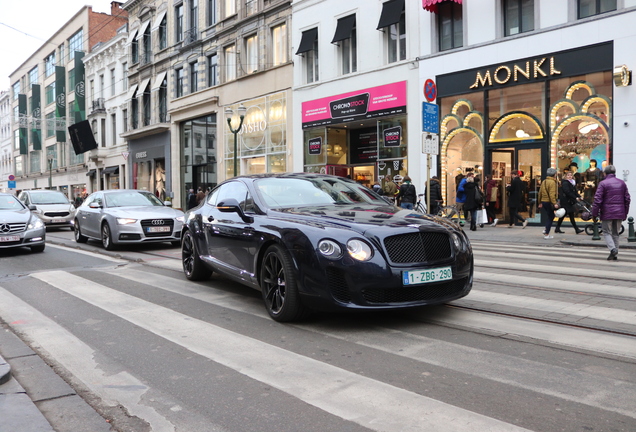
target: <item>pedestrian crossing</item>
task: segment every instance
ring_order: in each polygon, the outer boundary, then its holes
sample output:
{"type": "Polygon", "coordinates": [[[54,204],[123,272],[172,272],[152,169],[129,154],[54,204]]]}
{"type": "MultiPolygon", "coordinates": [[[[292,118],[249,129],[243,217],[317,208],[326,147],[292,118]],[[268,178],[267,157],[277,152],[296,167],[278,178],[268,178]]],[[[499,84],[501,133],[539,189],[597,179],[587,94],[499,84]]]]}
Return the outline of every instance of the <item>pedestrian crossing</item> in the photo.
{"type": "MultiPolygon", "coordinates": [[[[248,296],[216,278],[204,283],[190,283],[181,275],[179,260],[154,261],[152,265],[163,269],[160,273],[145,265],[113,263],[112,267],[83,271],[41,271],[30,275],[31,280],[125,322],[187,352],[223,366],[249,379],[270,387],[342,421],[343,430],[398,431],[497,431],[553,430],[554,405],[579,414],[579,418],[598,422],[596,431],[610,418],[628,430],[636,430],[636,376],[617,370],[635,371],[636,337],[540,320],[489,312],[487,306],[568,316],[571,320],[592,319],[624,330],[636,325],[635,275],[636,253],[621,250],[621,262],[603,262],[605,251],[576,252],[582,256],[574,261],[565,251],[518,245],[513,253],[502,252],[501,244],[475,241],[475,288],[466,298],[442,306],[369,317],[328,316],[302,323],[281,325],[270,320],[258,296],[248,296]],[[252,320],[290,340],[290,346],[310,340],[320,349],[367,354],[352,368],[339,363],[336,357],[328,361],[268,339],[259,332],[250,333],[237,323],[252,320]],[[183,310],[178,311],[154,300],[161,293],[226,311],[231,322],[223,326],[183,310]],[[496,403],[448,396],[442,388],[465,380],[464,388],[456,388],[448,394],[471,393],[482,386],[496,403]],[[537,410],[526,418],[515,401],[537,410]],[[617,268],[609,280],[598,273],[606,268],[617,268]],[[620,299],[620,308],[601,301],[620,299]],[[496,343],[513,345],[517,348],[501,349],[496,343]],[[121,286],[133,286],[137,289],[128,293],[121,286]],[[407,376],[393,376],[392,368],[407,376]],[[381,363],[387,373],[375,371],[381,363]],[[586,298],[596,296],[599,302],[589,302],[586,298]],[[574,277],[576,285],[563,284],[574,277]],[[588,365],[586,354],[595,358],[588,365]],[[508,409],[496,408],[509,402],[508,409]]],[[[186,408],[177,395],[158,391],[148,384],[149,378],[120,370],[102,359],[108,352],[92,345],[20,297],[19,289],[0,286],[0,318],[76,377],[88,389],[111,406],[121,405],[132,414],[146,420],[153,431],[195,430],[177,422],[172,414],[182,410],[197,416],[195,408],[186,408]]],[[[207,425],[207,431],[233,430],[226,423],[200,417],[195,423],[207,425]]],[[[582,430],[575,423],[561,430],[582,430]]]]}

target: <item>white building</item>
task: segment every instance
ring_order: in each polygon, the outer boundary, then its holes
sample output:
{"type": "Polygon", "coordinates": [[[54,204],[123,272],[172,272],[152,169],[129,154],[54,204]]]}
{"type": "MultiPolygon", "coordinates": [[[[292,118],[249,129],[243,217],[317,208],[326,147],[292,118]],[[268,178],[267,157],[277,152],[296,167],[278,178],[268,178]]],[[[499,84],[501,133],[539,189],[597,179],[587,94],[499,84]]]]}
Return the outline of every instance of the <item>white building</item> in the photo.
{"type": "Polygon", "coordinates": [[[420,115],[421,94],[417,58],[420,53],[420,25],[421,5],[419,1],[390,0],[386,1],[353,0],[345,2],[334,0],[295,0],[293,4],[292,40],[295,57],[293,102],[294,112],[302,114],[294,123],[294,171],[323,172],[349,176],[368,186],[388,176],[399,179],[408,174],[420,192],[426,176],[426,157],[422,154],[420,115]]]}
{"type": "Polygon", "coordinates": [[[128,154],[128,143],[119,135],[125,132],[125,116],[127,108],[126,97],[128,90],[128,56],[126,42],[128,36],[127,25],[123,25],[118,31],[115,37],[92,48],[92,52],[84,57],[87,88],[87,116],[98,147],[86,153],[87,177],[87,185],[88,193],[98,190],[127,188],[130,180],[126,178],[128,154]]]}
{"type": "MultiPolygon", "coordinates": [[[[636,121],[636,87],[630,71],[636,67],[636,0],[517,0],[443,1],[425,0],[420,7],[419,89],[430,79],[436,83],[441,122],[439,169],[446,202],[455,202],[455,176],[470,169],[492,175],[499,182],[498,217],[507,218],[506,194],[502,192],[512,170],[520,170],[528,188],[522,215],[537,224],[541,218],[535,199],[540,182],[549,166],[561,172],[575,163],[579,172],[578,191],[590,201],[599,180],[597,167],[612,163],[617,169],[617,177],[624,178],[634,194],[636,190],[636,178],[629,173],[636,172],[636,158],[633,150],[636,121]]],[[[632,205],[631,216],[636,215],[636,206],[632,205]]],[[[423,103],[425,99],[420,91],[419,96],[423,103]]]]}
{"type": "Polygon", "coordinates": [[[11,104],[10,91],[2,91],[0,94],[0,192],[10,192],[7,184],[9,176],[13,174],[12,153],[13,153],[12,144],[12,123],[11,119],[13,114],[11,104]]]}

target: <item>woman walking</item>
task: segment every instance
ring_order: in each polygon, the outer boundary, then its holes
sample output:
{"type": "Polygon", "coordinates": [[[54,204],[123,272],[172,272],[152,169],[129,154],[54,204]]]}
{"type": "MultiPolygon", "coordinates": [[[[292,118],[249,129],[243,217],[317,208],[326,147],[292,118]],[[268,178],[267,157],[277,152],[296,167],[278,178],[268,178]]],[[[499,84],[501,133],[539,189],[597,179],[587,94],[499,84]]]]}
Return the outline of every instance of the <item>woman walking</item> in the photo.
{"type": "MultiPolygon", "coordinates": [[[[562,181],[559,196],[561,207],[564,208],[571,222],[572,226],[577,234],[583,232],[584,230],[578,228],[575,221],[576,202],[582,200],[576,190],[576,189],[572,171],[566,171],[565,177],[562,181]]],[[[555,233],[565,233],[560,229],[562,223],[565,218],[565,214],[563,217],[559,218],[555,229],[555,233]]]]}
{"type": "Polygon", "coordinates": [[[555,178],[557,172],[555,168],[548,168],[546,172],[546,176],[540,186],[539,195],[540,207],[546,224],[543,233],[544,235],[544,239],[551,239],[554,237],[549,235],[555,215],[555,209],[559,208],[557,201],[557,184],[555,178]]]}
{"type": "Polygon", "coordinates": [[[477,212],[481,207],[483,203],[483,194],[480,189],[478,183],[475,182],[475,178],[471,176],[466,178],[466,182],[463,187],[466,196],[466,200],[464,204],[464,209],[470,213],[470,230],[476,231],[477,219],[477,212]],[[478,191],[481,198],[476,195],[478,191]]]}

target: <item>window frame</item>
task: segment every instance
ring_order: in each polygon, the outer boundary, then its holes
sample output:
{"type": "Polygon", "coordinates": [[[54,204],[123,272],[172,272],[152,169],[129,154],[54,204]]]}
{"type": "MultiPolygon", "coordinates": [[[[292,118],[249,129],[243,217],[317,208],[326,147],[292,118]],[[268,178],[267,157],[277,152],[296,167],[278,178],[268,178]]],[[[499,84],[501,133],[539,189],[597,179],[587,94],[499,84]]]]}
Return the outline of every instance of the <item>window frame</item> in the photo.
{"type": "Polygon", "coordinates": [[[274,66],[278,66],[289,62],[290,57],[289,54],[289,49],[288,36],[287,23],[284,22],[271,27],[271,45],[272,59],[271,64],[274,66]]]}
{"type": "Polygon", "coordinates": [[[504,36],[506,37],[511,36],[535,30],[534,21],[534,0],[503,0],[502,10],[503,14],[504,36]],[[515,33],[511,33],[510,15],[511,9],[516,6],[516,17],[518,25],[515,33]],[[530,21],[531,28],[525,28],[524,23],[528,20],[524,20],[524,12],[528,10],[524,6],[525,1],[530,3],[529,11],[531,12],[530,21]]]}
{"type": "Polygon", "coordinates": [[[219,84],[219,75],[218,77],[219,70],[218,53],[213,53],[207,56],[207,69],[208,73],[207,80],[208,87],[213,87],[219,84]],[[214,62],[211,61],[214,57],[214,62]]]}
{"type": "Polygon", "coordinates": [[[307,84],[319,81],[319,44],[318,31],[317,35],[313,42],[312,49],[304,53],[303,54],[303,62],[305,70],[305,82],[307,84]]]}
{"type": "Polygon", "coordinates": [[[184,21],[183,23],[184,15],[184,7],[183,2],[174,6],[175,16],[174,22],[175,28],[175,43],[183,41],[184,37],[184,21]]]}
{"type": "Polygon", "coordinates": [[[206,22],[208,26],[210,26],[216,24],[218,20],[216,6],[217,8],[217,0],[207,0],[206,22]]]}
{"type": "Polygon", "coordinates": [[[387,51],[387,63],[393,63],[405,60],[406,58],[406,30],[405,11],[402,11],[399,22],[386,27],[385,36],[387,51]],[[392,38],[393,34],[397,34],[397,38],[392,38]],[[395,53],[395,58],[392,60],[392,53],[395,53]]]}
{"type": "Polygon", "coordinates": [[[454,2],[443,2],[438,4],[437,23],[438,48],[440,52],[463,47],[463,39],[464,35],[463,28],[463,6],[454,2]],[[446,9],[451,9],[447,12],[450,12],[450,39],[451,43],[449,47],[441,46],[444,40],[443,35],[444,28],[442,22],[446,9]],[[456,27],[458,26],[460,31],[459,35],[456,27]],[[457,15],[461,15],[458,18],[457,15]],[[461,39],[459,41],[455,39],[461,39]]]}
{"type": "Polygon", "coordinates": [[[342,75],[345,75],[357,72],[357,35],[356,24],[355,22],[352,28],[350,37],[339,41],[340,60],[341,64],[340,71],[342,75]]]}
{"type": "Polygon", "coordinates": [[[175,69],[175,97],[178,98],[184,96],[184,69],[185,68],[182,67],[175,69]]]}
{"type": "Polygon", "coordinates": [[[258,37],[258,33],[254,33],[244,38],[244,46],[245,58],[244,56],[245,72],[246,74],[250,74],[259,71],[259,60],[258,37]]]}
{"type": "Polygon", "coordinates": [[[581,15],[582,5],[583,0],[576,0],[577,14],[577,19],[583,19],[602,14],[614,11],[618,8],[617,0],[590,0],[595,3],[594,5],[594,12],[584,16],[581,15]],[[613,3],[613,8],[605,10],[606,11],[601,11],[602,6],[604,2],[613,3]]]}
{"type": "Polygon", "coordinates": [[[223,51],[224,55],[224,82],[228,82],[237,79],[236,69],[236,57],[237,59],[236,50],[236,44],[231,44],[224,47],[223,51]]]}
{"type": "Polygon", "coordinates": [[[197,91],[198,91],[198,87],[199,71],[198,69],[199,65],[198,61],[196,61],[189,64],[189,93],[193,93],[197,91]]]}
{"type": "MultiPolygon", "coordinates": [[[[75,51],[83,52],[83,29],[80,29],[68,39],[69,49],[68,47],[69,53],[69,61],[74,59],[74,55],[75,51]]],[[[63,58],[62,61],[63,63],[63,58]]]]}
{"type": "Polygon", "coordinates": [[[45,65],[45,77],[48,77],[52,75],[55,71],[56,59],[56,55],[54,50],[53,52],[46,57],[44,61],[45,65]]]}

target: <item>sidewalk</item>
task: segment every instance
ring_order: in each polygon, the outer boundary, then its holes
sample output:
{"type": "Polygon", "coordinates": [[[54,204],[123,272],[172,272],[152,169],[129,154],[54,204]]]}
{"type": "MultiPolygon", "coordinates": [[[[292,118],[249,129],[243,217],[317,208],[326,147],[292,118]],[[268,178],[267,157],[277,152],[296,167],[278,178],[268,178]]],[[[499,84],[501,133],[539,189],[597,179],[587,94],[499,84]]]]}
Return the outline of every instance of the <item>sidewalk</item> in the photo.
{"type": "MultiPolygon", "coordinates": [[[[44,415],[64,418],[65,429],[58,428],[58,432],[83,430],[90,423],[92,431],[99,432],[112,430],[108,424],[30,348],[9,330],[5,328],[0,330],[0,420],[0,432],[55,432],[44,415]],[[26,386],[27,390],[12,376],[12,369],[5,357],[15,365],[13,373],[26,386]],[[19,370],[24,371],[22,376],[19,370]]],[[[592,240],[592,236],[583,233],[576,235],[571,227],[562,227],[564,234],[556,234],[552,228],[553,239],[544,239],[542,226],[528,226],[524,228],[520,225],[510,228],[504,223],[493,227],[488,225],[471,232],[466,225],[465,230],[470,240],[497,242],[508,244],[538,244],[550,247],[567,245],[579,247],[607,248],[601,234],[601,240],[592,240]]],[[[180,249],[164,249],[153,254],[158,261],[167,258],[179,260],[181,256],[180,249]]],[[[620,248],[636,249],[636,242],[627,242],[628,226],[625,222],[626,231],[620,238],[620,248]]],[[[50,237],[49,242],[61,245],[65,244],[62,238],[50,237]]],[[[152,255],[143,259],[149,264],[153,264],[152,255]]],[[[119,251],[111,255],[126,255],[126,252],[119,251]]],[[[100,249],[100,253],[111,254],[100,249]]],[[[130,256],[134,262],[137,258],[130,256]]]]}
{"type": "MultiPolygon", "coordinates": [[[[531,244],[540,244],[548,246],[552,246],[567,245],[581,247],[596,247],[607,248],[602,233],[599,240],[592,240],[593,236],[588,235],[584,233],[579,234],[575,234],[573,228],[568,226],[561,228],[564,234],[554,233],[554,224],[551,230],[550,235],[554,237],[553,239],[545,239],[542,233],[544,226],[535,226],[529,225],[524,229],[520,224],[509,229],[507,223],[499,223],[495,228],[485,224],[483,228],[477,227],[477,231],[471,231],[466,224],[464,229],[470,240],[479,240],[495,242],[504,242],[510,244],[522,243],[531,244]]],[[[621,249],[636,249],[636,242],[628,242],[628,224],[624,221],[625,231],[620,237],[619,243],[621,249]]]]}

